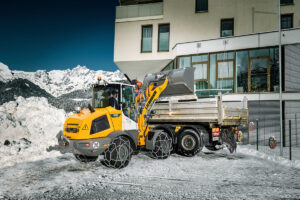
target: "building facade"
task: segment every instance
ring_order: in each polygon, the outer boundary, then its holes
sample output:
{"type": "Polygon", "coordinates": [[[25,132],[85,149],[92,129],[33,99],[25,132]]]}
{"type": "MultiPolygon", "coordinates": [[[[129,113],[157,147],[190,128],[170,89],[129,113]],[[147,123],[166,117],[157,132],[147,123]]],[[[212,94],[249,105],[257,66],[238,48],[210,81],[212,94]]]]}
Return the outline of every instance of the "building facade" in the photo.
{"type": "MultiPolygon", "coordinates": [[[[278,127],[268,132],[279,132],[279,68],[278,30],[279,26],[278,5],[278,0],[159,0],[120,0],[120,5],[116,9],[115,36],[114,61],[120,69],[130,77],[142,80],[145,74],[154,72],[178,68],[195,67],[195,83],[198,98],[214,95],[219,92],[226,93],[222,98],[230,104],[242,100],[245,96],[249,99],[250,115],[250,122],[258,119],[266,127],[278,127]]],[[[300,125],[300,0],[281,0],[281,12],[280,21],[282,32],[281,38],[282,42],[282,77],[284,120],[293,119],[294,142],[300,145],[300,132],[298,137],[297,129],[300,125]]],[[[251,134],[247,139],[251,141],[251,134]]]]}

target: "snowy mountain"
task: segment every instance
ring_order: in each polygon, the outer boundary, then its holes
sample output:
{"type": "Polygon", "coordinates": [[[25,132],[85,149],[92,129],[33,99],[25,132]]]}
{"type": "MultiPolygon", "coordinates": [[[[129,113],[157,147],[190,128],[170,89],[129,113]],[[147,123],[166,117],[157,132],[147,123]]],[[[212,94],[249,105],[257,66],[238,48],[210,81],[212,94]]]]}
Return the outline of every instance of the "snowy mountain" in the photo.
{"type": "Polygon", "coordinates": [[[103,70],[96,71],[87,69],[85,66],[78,66],[73,69],[63,70],[55,70],[48,72],[43,70],[39,70],[35,72],[11,71],[7,66],[0,62],[0,105],[10,101],[14,101],[17,97],[21,96],[25,98],[32,97],[45,97],[51,105],[55,106],[56,108],[63,109],[67,112],[73,111],[76,106],[86,107],[90,101],[92,96],[91,88],[91,84],[96,83],[97,77],[101,76],[104,80],[111,81],[118,81],[125,80],[124,75],[119,71],[113,72],[101,71],[103,70]]]}
{"type": "Polygon", "coordinates": [[[118,81],[126,79],[123,74],[119,71],[112,72],[104,71],[100,70],[96,71],[88,69],[86,66],[78,66],[72,69],[62,70],[53,70],[48,72],[44,70],[39,70],[35,72],[11,71],[7,66],[0,62],[0,81],[6,83],[12,80],[17,79],[26,79],[37,85],[53,96],[56,97],[78,90],[86,89],[90,88],[91,84],[95,82],[99,76],[108,81],[118,81]]]}

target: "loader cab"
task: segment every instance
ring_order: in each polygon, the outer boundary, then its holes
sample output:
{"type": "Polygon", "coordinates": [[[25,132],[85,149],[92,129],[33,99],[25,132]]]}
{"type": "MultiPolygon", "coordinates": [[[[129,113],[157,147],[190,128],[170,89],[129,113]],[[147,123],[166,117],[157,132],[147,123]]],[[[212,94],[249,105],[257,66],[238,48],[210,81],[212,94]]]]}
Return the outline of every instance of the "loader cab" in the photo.
{"type": "Polygon", "coordinates": [[[135,89],[133,85],[131,85],[123,83],[107,83],[105,84],[95,84],[93,88],[93,93],[92,104],[94,108],[105,108],[111,106],[110,103],[110,99],[113,98],[113,93],[117,93],[116,98],[117,101],[119,106],[118,107],[122,112],[122,125],[124,130],[129,130],[138,128],[137,127],[137,114],[135,106],[135,94],[134,89],[135,89]]]}

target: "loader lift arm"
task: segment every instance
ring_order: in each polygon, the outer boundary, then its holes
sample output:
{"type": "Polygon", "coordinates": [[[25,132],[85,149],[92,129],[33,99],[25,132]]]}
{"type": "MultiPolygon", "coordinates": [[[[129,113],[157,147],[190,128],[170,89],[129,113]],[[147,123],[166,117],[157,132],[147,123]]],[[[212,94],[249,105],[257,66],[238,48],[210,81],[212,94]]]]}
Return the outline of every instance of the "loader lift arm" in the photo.
{"type": "Polygon", "coordinates": [[[136,104],[139,105],[138,108],[138,126],[140,131],[138,135],[138,146],[142,146],[146,145],[146,141],[145,137],[149,134],[149,129],[147,121],[149,118],[151,114],[151,109],[155,102],[160,96],[163,91],[164,91],[168,84],[168,79],[166,75],[162,76],[162,77],[158,78],[149,84],[149,86],[145,89],[141,89],[138,94],[136,98],[136,104]],[[158,85],[162,80],[162,84],[158,85]]]}

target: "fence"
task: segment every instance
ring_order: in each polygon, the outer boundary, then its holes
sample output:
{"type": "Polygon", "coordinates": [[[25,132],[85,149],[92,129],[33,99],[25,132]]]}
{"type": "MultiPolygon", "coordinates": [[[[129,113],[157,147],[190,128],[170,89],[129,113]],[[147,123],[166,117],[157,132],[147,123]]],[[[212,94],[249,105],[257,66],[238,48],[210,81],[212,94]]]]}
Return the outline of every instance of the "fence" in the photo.
{"type": "Polygon", "coordinates": [[[271,155],[280,156],[280,146],[282,141],[283,147],[283,157],[289,159],[296,160],[300,160],[300,117],[300,101],[294,102],[285,102],[284,106],[283,129],[283,139],[281,142],[280,127],[280,118],[279,101],[254,101],[249,103],[249,121],[252,125],[253,129],[246,127],[242,128],[243,133],[243,144],[252,144],[259,151],[271,155]],[[276,146],[274,149],[270,148],[270,139],[274,138],[276,142],[276,146]]]}

